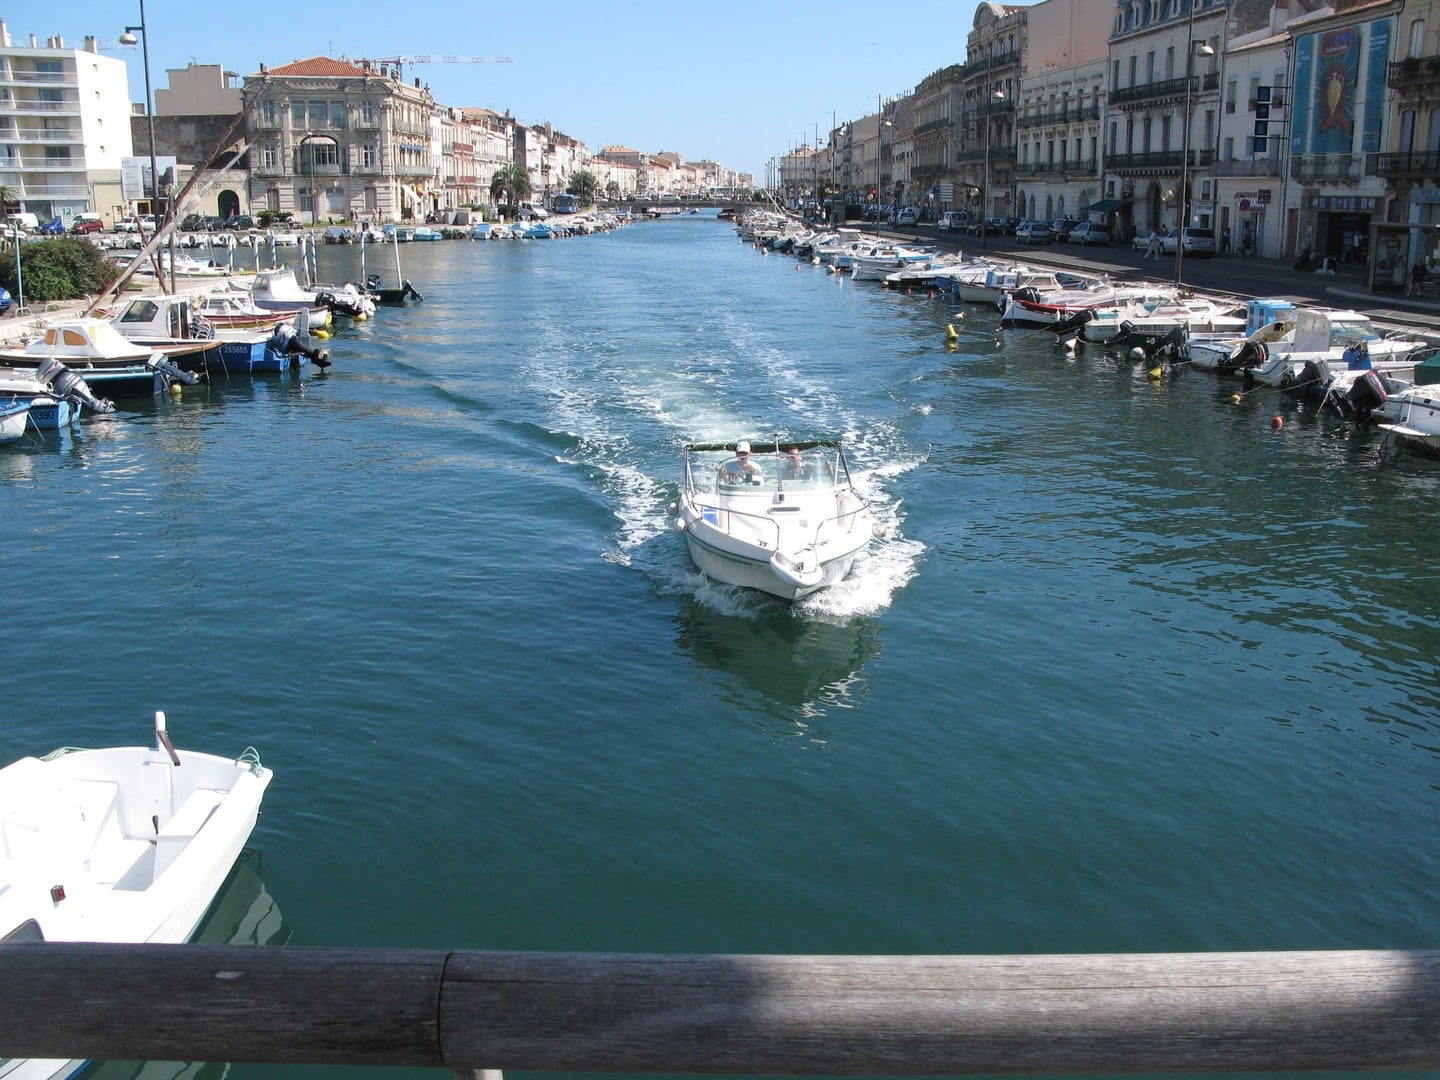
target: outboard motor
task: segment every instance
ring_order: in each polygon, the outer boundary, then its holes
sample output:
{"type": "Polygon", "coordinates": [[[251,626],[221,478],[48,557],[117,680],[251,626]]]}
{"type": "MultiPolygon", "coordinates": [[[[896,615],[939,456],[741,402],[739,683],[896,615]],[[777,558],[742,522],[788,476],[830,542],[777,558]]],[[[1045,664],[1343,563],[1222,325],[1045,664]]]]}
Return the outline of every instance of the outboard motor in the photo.
{"type": "Polygon", "coordinates": [[[309,332],[308,312],[301,308],[293,325],[286,323],[278,323],[273,332],[268,347],[282,356],[303,356],[322,368],[330,366],[329,352],[316,346],[309,332]]]}
{"type": "Polygon", "coordinates": [[[1367,421],[1375,411],[1385,404],[1388,396],[1380,377],[1371,369],[1357,377],[1351,388],[1344,396],[1355,417],[1362,421],[1367,421]]]}
{"type": "Polygon", "coordinates": [[[199,375],[185,371],[168,359],[162,353],[154,352],[146,362],[146,366],[161,372],[173,381],[177,381],[185,385],[196,385],[201,381],[199,375]]]}
{"type": "Polygon", "coordinates": [[[1078,329],[1094,318],[1094,310],[1089,308],[1082,308],[1070,315],[1044,327],[1060,336],[1078,329]]]}
{"type": "Polygon", "coordinates": [[[1225,370],[1251,370],[1264,367],[1268,361],[1268,350],[1263,342],[1250,340],[1244,343],[1229,363],[1221,366],[1225,370]]]}
{"type": "Polygon", "coordinates": [[[412,284],[407,278],[403,283],[402,290],[402,296],[407,296],[411,297],[418,302],[424,300],[423,296],[412,284]]]}
{"type": "Polygon", "coordinates": [[[50,385],[55,396],[90,409],[93,414],[110,414],[116,410],[110,399],[97,398],[82,377],[52,357],[43,361],[37,370],[37,377],[50,385]]]}

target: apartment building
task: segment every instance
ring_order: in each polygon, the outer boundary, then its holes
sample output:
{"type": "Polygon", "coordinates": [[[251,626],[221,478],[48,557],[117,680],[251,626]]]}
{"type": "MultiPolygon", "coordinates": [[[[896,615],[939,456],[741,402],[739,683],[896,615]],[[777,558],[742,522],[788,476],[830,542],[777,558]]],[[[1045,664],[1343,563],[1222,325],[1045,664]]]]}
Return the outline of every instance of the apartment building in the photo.
{"type": "Polygon", "coordinates": [[[67,225],[76,213],[99,210],[112,223],[116,207],[122,207],[122,161],[132,153],[126,67],[123,61],[100,54],[95,37],[85,37],[81,48],[70,47],[58,36],[39,43],[33,35],[24,43],[13,42],[4,22],[0,20],[0,185],[9,191],[8,210],[33,213],[44,222],[58,217],[67,225]]]}
{"type": "Polygon", "coordinates": [[[1105,200],[1114,204],[1114,227],[1122,237],[1181,225],[1209,226],[1214,218],[1213,191],[1208,199],[1204,193],[1218,138],[1222,52],[1226,15],[1226,0],[1119,0],[1110,35],[1105,151],[1105,200]]]}
{"type": "Polygon", "coordinates": [[[394,220],[419,218],[433,206],[439,166],[435,158],[431,121],[438,109],[428,89],[415,80],[413,85],[400,81],[398,69],[316,56],[247,76],[242,90],[248,125],[252,138],[249,202],[254,211],[290,211],[306,223],[360,217],[394,220]]]}

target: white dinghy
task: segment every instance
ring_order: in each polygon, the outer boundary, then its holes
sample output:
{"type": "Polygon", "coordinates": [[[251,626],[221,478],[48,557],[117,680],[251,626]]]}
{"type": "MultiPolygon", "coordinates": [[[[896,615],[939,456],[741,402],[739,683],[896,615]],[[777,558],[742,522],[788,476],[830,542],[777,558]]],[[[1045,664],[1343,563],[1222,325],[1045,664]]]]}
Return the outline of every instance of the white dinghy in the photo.
{"type": "MultiPolygon", "coordinates": [[[[228,876],[256,823],[261,799],[272,777],[251,748],[235,759],[174,749],[167,734],[164,713],[155,713],[155,746],[87,750],[59,749],[41,758],[25,757],[0,770],[0,941],[21,942],[184,943],[191,938],[228,876]]],[[[83,1061],[0,1059],[0,1075],[7,1080],[39,1080],[72,1075],[85,1065],[83,1061]]]]}
{"type": "Polygon", "coordinates": [[[684,533],[693,561],[708,577],[726,584],[757,589],[788,600],[802,598],[845,577],[857,555],[876,534],[869,504],[855,492],[841,444],[835,440],[776,441],[753,453],[748,442],[686,444],[685,477],[680,500],[671,507],[676,529],[684,533]]]}

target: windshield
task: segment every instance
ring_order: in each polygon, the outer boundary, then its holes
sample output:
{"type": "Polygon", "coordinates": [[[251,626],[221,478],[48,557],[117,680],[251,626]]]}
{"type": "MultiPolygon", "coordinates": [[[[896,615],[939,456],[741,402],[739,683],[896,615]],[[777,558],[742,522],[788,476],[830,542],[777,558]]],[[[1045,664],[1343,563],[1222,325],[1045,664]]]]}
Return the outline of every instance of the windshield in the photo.
{"type": "Polygon", "coordinates": [[[843,476],[843,464],[835,447],[813,447],[803,450],[787,448],[782,445],[778,452],[774,446],[745,454],[726,452],[695,452],[689,455],[688,467],[693,488],[698,491],[714,491],[728,496],[758,494],[771,495],[777,492],[804,492],[827,491],[835,489],[837,475],[843,476]]]}

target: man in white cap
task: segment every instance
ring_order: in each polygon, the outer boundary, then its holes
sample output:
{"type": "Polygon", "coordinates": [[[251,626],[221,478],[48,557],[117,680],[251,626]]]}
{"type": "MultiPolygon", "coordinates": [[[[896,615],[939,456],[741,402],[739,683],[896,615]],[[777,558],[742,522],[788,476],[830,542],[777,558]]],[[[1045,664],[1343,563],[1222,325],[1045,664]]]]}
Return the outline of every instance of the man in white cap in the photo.
{"type": "Polygon", "coordinates": [[[750,460],[750,444],[742,439],[735,445],[735,457],[721,464],[717,469],[720,482],[727,484],[752,483],[757,485],[763,482],[763,476],[760,467],[750,460]]]}

